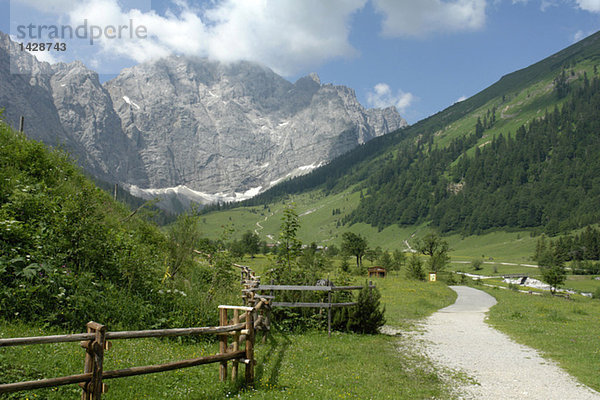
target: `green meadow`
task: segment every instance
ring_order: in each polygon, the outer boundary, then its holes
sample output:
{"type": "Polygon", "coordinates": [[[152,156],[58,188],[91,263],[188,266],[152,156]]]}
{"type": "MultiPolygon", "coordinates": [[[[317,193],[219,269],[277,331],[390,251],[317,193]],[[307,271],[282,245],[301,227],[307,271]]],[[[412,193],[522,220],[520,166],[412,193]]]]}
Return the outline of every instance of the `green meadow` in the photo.
{"type": "Polygon", "coordinates": [[[552,359],[581,382],[596,390],[600,390],[600,377],[597,372],[600,362],[600,301],[579,296],[572,296],[570,300],[549,295],[530,295],[507,290],[483,288],[498,300],[498,304],[491,308],[488,318],[488,323],[499,330],[506,333],[518,342],[539,350],[543,356],[552,359]]]}
{"type": "MultiPolygon", "coordinates": [[[[334,332],[331,338],[324,331],[311,331],[300,334],[285,333],[276,325],[265,343],[256,346],[256,383],[254,388],[245,388],[241,382],[218,382],[218,366],[214,364],[169,372],[107,381],[108,391],[102,398],[119,400],[180,398],[193,399],[223,399],[227,398],[280,399],[314,398],[325,399],[384,399],[451,398],[450,389],[432,364],[415,350],[404,336],[364,335],[334,332]]],[[[12,367],[0,370],[0,382],[4,383],[82,373],[83,368],[84,350],[77,345],[70,344],[36,345],[4,348],[0,349],[0,364],[12,367]]],[[[388,325],[409,330],[419,319],[454,302],[456,294],[442,283],[409,282],[400,275],[374,280],[381,292],[388,325]]],[[[210,340],[196,343],[172,339],[113,340],[113,346],[105,355],[105,370],[148,365],[218,353],[218,343],[210,340]]],[[[79,397],[80,391],[76,384],[58,388],[14,393],[2,397],[9,399],[39,399],[60,400],[79,397]]],[[[64,333],[54,330],[22,324],[2,322],[0,326],[0,337],[20,337],[64,333]]]]}

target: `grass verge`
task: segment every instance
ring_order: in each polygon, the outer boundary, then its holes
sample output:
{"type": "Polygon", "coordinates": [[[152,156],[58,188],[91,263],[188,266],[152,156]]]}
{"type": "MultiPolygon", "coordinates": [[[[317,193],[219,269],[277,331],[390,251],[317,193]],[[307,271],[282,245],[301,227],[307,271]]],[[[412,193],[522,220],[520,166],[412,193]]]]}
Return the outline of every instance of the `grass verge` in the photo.
{"type": "Polygon", "coordinates": [[[506,290],[483,288],[497,299],[499,303],[490,309],[488,322],[494,327],[510,336],[518,342],[539,350],[544,356],[554,360],[569,373],[585,384],[596,390],[600,390],[600,377],[597,372],[600,359],[600,301],[575,295],[572,300],[554,297],[549,295],[533,296],[506,290]]]}

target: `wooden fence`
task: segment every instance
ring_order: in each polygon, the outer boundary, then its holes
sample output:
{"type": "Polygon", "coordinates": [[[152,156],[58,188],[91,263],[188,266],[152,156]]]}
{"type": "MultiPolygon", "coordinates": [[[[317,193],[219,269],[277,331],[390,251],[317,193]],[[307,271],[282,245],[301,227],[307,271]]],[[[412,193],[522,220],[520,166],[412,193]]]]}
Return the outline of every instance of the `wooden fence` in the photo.
{"type": "Polygon", "coordinates": [[[134,331],[109,332],[104,325],[94,322],[87,323],[87,333],[49,336],[0,339],[0,347],[52,343],[77,342],[86,350],[83,374],[16,383],[0,384],[0,394],[11,392],[74,384],[79,384],[82,389],[82,400],[100,400],[102,393],[107,392],[103,380],[155,373],[213,363],[220,363],[219,374],[220,380],[224,381],[227,377],[227,362],[233,360],[231,379],[237,379],[239,362],[245,363],[245,382],[250,385],[254,382],[254,353],[255,331],[268,326],[268,317],[262,315],[269,307],[269,300],[253,295],[255,306],[219,306],[220,327],[203,327],[134,331]],[[216,334],[220,338],[219,354],[156,365],[133,367],[125,369],[109,371],[103,371],[104,352],[110,348],[112,343],[107,340],[160,337],[200,335],[201,334],[216,334]],[[229,336],[233,336],[233,342],[228,346],[229,336]],[[233,313],[232,319],[229,318],[229,310],[233,313]],[[245,343],[245,348],[241,349],[241,343],[245,343]]]}
{"type": "MultiPolygon", "coordinates": [[[[269,291],[270,295],[266,296],[261,294],[256,294],[261,297],[267,297],[271,302],[271,307],[307,308],[323,308],[327,309],[328,315],[328,335],[331,336],[331,326],[332,308],[353,306],[357,304],[356,302],[332,303],[332,293],[338,291],[362,290],[364,286],[333,286],[329,281],[329,285],[325,286],[276,285],[257,285],[251,288],[245,289],[251,293],[257,293],[263,291],[269,291]],[[274,301],[276,296],[274,294],[275,291],[314,291],[327,292],[327,302],[280,302],[274,301]]],[[[368,286],[371,290],[375,287],[370,280],[368,286]]]]}
{"type": "MultiPolygon", "coordinates": [[[[86,350],[83,374],[15,383],[0,384],[0,394],[5,393],[74,384],[78,384],[82,389],[82,400],[100,400],[102,393],[106,392],[105,380],[162,372],[213,363],[219,363],[219,379],[225,381],[228,375],[228,361],[232,361],[231,379],[236,380],[238,376],[238,367],[240,362],[245,365],[245,381],[250,386],[254,381],[254,349],[257,330],[263,330],[263,342],[270,329],[270,319],[271,307],[304,307],[327,308],[329,333],[331,335],[331,309],[336,307],[351,306],[357,303],[331,303],[331,293],[336,291],[353,290],[361,290],[363,286],[331,286],[260,285],[260,279],[249,267],[233,264],[241,270],[243,306],[219,305],[219,327],[202,327],[110,332],[104,325],[93,321],[87,323],[87,333],[33,337],[0,339],[0,347],[55,343],[78,342],[86,350]],[[112,347],[109,340],[200,335],[214,334],[219,336],[219,354],[155,365],[142,366],[110,371],[103,371],[104,353],[112,347]],[[298,303],[274,302],[274,291],[323,291],[328,293],[328,301],[316,303],[298,303]],[[271,295],[261,294],[260,291],[269,291],[271,295]],[[233,337],[230,344],[229,337],[233,337]]],[[[369,282],[370,289],[376,287],[369,282]]]]}

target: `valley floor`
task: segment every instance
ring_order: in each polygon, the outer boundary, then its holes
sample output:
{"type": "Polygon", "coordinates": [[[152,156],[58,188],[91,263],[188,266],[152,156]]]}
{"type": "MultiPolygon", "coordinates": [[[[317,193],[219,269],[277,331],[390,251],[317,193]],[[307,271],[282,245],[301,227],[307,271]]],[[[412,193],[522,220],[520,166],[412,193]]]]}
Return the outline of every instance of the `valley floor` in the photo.
{"type": "Polygon", "coordinates": [[[536,350],[516,343],[503,334],[489,326],[485,321],[485,313],[497,302],[494,298],[483,291],[463,286],[452,286],[458,295],[456,303],[441,310],[424,320],[422,334],[419,338],[425,353],[442,368],[447,368],[452,377],[462,377],[459,397],[469,399],[600,399],[599,393],[579,383],[555,364],[541,357],[536,350]]]}

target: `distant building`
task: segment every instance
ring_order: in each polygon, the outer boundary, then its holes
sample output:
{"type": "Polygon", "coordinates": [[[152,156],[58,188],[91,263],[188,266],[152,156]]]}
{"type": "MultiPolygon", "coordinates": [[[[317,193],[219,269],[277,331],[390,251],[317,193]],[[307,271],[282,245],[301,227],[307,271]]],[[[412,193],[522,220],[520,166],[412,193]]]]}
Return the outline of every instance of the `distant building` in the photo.
{"type": "Polygon", "coordinates": [[[376,277],[385,278],[387,274],[387,270],[384,268],[380,266],[374,266],[368,268],[368,276],[371,277],[376,277]]]}

